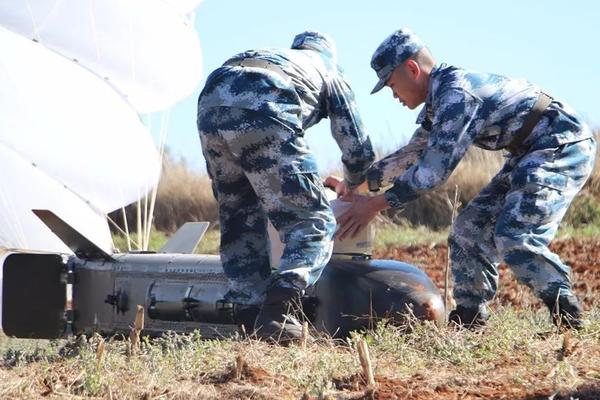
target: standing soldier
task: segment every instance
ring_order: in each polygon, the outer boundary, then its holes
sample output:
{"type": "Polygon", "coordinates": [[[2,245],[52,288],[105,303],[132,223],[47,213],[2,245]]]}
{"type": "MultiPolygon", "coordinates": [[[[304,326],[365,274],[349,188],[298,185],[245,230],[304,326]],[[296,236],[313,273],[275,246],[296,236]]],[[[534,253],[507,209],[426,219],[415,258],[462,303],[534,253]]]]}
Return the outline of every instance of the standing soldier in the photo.
{"type": "Polygon", "coordinates": [[[354,235],[381,210],[388,208],[398,209],[424,192],[444,183],[455,168],[471,144],[489,150],[509,150],[509,156],[504,166],[492,180],[458,215],[449,237],[450,255],[454,280],[454,296],[458,307],[450,313],[449,321],[471,328],[484,326],[488,317],[486,303],[495,296],[498,280],[498,263],[506,262],[519,280],[531,288],[549,308],[555,324],[580,328],[582,307],[572,290],[570,270],[548,247],[572,200],[583,186],[592,170],[596,144],[591,131],[570,107],[546,94],[538,87],[524,80],[511,79],[503,76],[470,71],[444,64],[437,65],[430,52],[409,29],[401,29],[389,36],[375,51],[370,64],[380,78],[372,93],[379,91],[385,85],[390,87],[395,98],[411,109],[425,103],[417,121],[420,125],[406,147],[373,165],[367,174],[368,187],[372,192],[393,181],[393,186],[383,194],[374,197],[352,196],[353,206],[339,220],[340,228],[338,236],[354,235]]]}
{"type": "Polygon", "coordinates": [[[290,49],[246,51],[231,58],[209,76],[199,99],[197,121],[203,152],[218,204],[221,229],[220,253],[225,273],[230,281],[230,289],[225,299],[237,305],[262,305],[254,325],[258,337],[291,340],[301,337],[301,329],[286,318],[289,305],[299,299],[306,288],[316,282],[330,257],[336,223],[322,184],[315,159],[304,139],[304,131],[325,117],[330,119],[332,134],[341,149],[345,178],[351,186],[364,182],[366,170],[374,158],[371,144],[360,119],[352,92],[337,65],[335,44],[326,36],[317,32],[305,32],[296,36],[290,49]],[[285,246],[278,270],[271,274],[267,228],[267,217],[272,222],[285,246]]]}

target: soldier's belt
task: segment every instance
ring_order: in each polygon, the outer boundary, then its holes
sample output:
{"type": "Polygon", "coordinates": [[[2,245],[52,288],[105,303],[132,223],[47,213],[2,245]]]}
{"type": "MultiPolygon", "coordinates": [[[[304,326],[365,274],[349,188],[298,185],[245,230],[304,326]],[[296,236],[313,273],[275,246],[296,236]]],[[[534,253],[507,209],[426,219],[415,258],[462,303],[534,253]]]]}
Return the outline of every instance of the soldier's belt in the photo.
{"type": "Polygon", "coordinates": [[[223,65],[228,66],[235,66],[251,68],[259,68],[266,69],[279,75],[286,83],[290,83],[291,79],[289,75],[284,72],[279,66],[273,63],[266,60],[253,58],[244,58],[246,59],[228,61],[223,65]]]}
{"type": "Polygon", "coordinates": [[[523,124],[516,134],[512,141],[506,148],[511,154],[516,154],[528,149],[523,148],[523,143],[531,133],[536,124],[539,122],[544,112],[551,103],[553,99],[551,96],[541,91],[534,105],[527,115],[523,124]]]}

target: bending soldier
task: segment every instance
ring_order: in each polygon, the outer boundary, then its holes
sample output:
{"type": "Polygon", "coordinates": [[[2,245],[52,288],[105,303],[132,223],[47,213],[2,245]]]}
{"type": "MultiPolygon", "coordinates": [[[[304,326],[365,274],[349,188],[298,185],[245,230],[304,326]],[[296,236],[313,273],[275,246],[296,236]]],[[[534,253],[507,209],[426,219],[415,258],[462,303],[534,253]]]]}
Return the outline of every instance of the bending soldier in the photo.
{"type": "Polygon", "coordinates": [[[230,281],[230,289],[225,298],[235,304],[252,305],[262,304],[255,325],[257,336],[265,338],[279,337],[286,340],[300,337],[302,329],[285,319],[288,305],[299,298],[307,287],[315,283],[330,258],[336,223],[319,176],[316,162],[303,137],[305,130],[324,118],[331,119],[331,132],[341,149],[346,181],[353,185],[363,183],[366,170],[375,157],[357,110],[353,93],[337,65],[335,46],[329,38],[317,32],[305,32],[296,36],[290,49],[246,51],[231,58],[209,76],[199,98],[197,122],[204,156],[218,202],[221,231],[220,251],[225,273],[230,281]],[[285,246],[280,264],[275,272],[271,274],[267,228],[267,218],[272,222],[285,246]]]}
{"type": "Polygon", "coordinates": [[[430,52],[413,32],[402,28],[389,36],[375,51],[370,64],[380,78],[372,93],[387,85],[398,100],[411,110],[425,102],[417,121],[420,125],[406,147],[374,164],[367,173],[368,188],[373,191],[393,182],[392,187],[384,193],[371,197],[352,195],[353,207],[339,219],[339,237],[353,235],[362,228],[381,210],[388,208],[399,209],[424,192],[445,183],[471,144],[489,150],[509,150],[509,155],[502,169],[482,191],[462,209],[453,225],[449,238],[450,257],[454,281],[454,296],[458,307],[450,313],[450,321],[469,327],[483,326],[488,318],[486,303],[494,297],[498,282],[498,264],[505,261],[520,281],[533,289],[549,308],[554,322],[576,328],[580,327],[582,308],[572,289],[570,270],[548,247],[572,200],[585,183],[592,170],[596,145],[592,132],[570,107],[546,94],[538,87],[524,80],[511,79],[500,75],[475,72],[444,64],[437,64],[430,52]]]}

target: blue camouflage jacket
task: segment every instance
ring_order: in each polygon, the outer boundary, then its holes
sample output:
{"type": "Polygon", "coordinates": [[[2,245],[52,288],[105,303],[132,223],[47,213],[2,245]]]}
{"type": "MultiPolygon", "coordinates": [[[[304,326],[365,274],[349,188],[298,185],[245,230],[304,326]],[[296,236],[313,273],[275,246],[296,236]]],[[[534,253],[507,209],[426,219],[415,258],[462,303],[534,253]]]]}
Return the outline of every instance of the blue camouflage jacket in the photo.
{"type": "MultiPolygon", "coordinates": [[[[521,126],[540,93],[540,88],[524,80],[513,79],[498,75],[470,71],[443,64],[432,69],[427,98],[417,120],[419,126],[406,146],[374,164],[366,174],[371,190],[394,183],[384,196],[392,208],[400,208],[406,203],[418,197],[420,193],[431,189],[445,182],[456,167],[471,144],[489,150],[500,150],[508,146],[521,126]]],[[[591,137],[592,132],[567,104],[554,100],[523,145],[530,150],[556,147],[562,144],[579,141],[591,137]]]]}
{"type": "Polygon", "coordinates": [[[344,78],[341,70],[333,58],[322,52],[304,49],[278,49],[276,50],[252,50],[235,55],[209,76],[199,99],[198,108],[203,108],[223,106],[242,108],[257,111],[273,117],[300,132],[314,125],[325,117],[330,119],[331,132],[342,153],[345,179],[352,184],[361,184],[364,180],[366,171],[374,159],[371,143],[358,112],[353,92],[344,78]],[[227,65],[246,58],[252,58],[266,60],[278,66],[288,77],[283,77],[278,73],[262,68],[252,68],[227,65]]]}

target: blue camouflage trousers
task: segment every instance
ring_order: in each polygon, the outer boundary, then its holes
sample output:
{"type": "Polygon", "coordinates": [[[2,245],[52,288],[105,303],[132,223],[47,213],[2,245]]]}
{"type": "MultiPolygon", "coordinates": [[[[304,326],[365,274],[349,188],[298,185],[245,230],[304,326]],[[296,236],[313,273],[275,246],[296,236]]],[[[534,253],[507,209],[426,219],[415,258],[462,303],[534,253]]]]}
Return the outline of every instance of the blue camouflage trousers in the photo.
{"type": "Polygon", "coordinates": [[[212,180],[213,191],[218,202],[221,233],[220,253],[224,271],[230,282],[230,289],[225,299],[240,304],[260,304],[264,299],[265,290],[272,284],[291,287],[303,290],[317,281],[331,254],[336,223],[319,175],[314,157],[304,141],[303,134],[275,118],[250,110],[231,107],[212,107],[198,111],[198,128],[208,172],[212,180]],[[270,262],[270,244],[267,232],[268,218],[272,222],[285,246],[278,270],[272,273],[270,262]]]}
{"type": "Polygon", "coordinates": [[[495,297],[498,281],[498,266],[501,261],[509,266],[519,281],[527,285],[547,304],[553,304],[557,296],[572,294],[570,269],[547,247],[555,235],[559,225],[575,195],[580,191],[592,171],[596,146],[596,141],[592,138],[554,148],[532,150],[520,157],[513,156],[508,159],[502,169],[492,180],[458,215],[449,237],[451,267],[454,280],[454,296],[457,304],[470,308],[485,307],[485,303],[495,297]]]}

